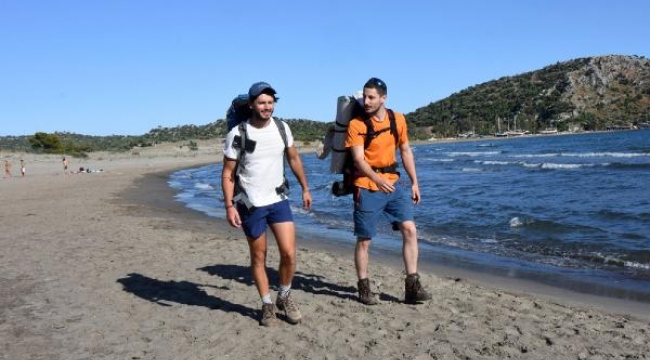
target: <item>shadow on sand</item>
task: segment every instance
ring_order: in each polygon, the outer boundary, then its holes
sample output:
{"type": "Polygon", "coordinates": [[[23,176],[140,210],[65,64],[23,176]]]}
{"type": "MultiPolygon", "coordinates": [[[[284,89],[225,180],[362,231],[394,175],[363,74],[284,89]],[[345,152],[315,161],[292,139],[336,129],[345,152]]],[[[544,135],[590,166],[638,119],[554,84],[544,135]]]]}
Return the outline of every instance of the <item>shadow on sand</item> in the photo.
{"type": "Polygon", "coordinates": [[[227,301],[207,294],[201,287],[210,287],[222,290],[230,290],[226,287],[220,287],[204,284],[198,284],[186,281],[164,281],[147,277],[140,274],[132,273],[116,281],[124,286],[124,290],[139,297],[162,306],[170,306],[174,303],[196,306],[202,306],[212,309],[217,309],[226,312],[233,312],[256,319],[258,311],[254,309],[227,301]]]}
{"type": "MultiPolygon", "coordinates": [[[[196,306],[201,306],[226,312],[234,312],[254,319],[258,319],[258,310],[224,300],[207,294],[202,288],[209,287],[229,292],[229,287],[222,287],[206,284],[199,284],[187,281],[165,281],[152,278],[136,273],[130,273],[125,277],[117,280],[123,287],[125,291],[161,306],[171,306],[175,303],[196,306]]],[[[324,277],[318,275],[296,272],[293,282],[292,287],[312,294],[337,297],[342,299],[357,300],[357,288],[350,286],[343,286],[325,281],[324,277]]],[[[237,265],[213,265],[200,268],[198,270],[204,271],[211,275],[218,276],[224,279],[236,281],[249,286],[255,286],[248,267],[237,265]]],[[[267,268],[270,284],[278,284],[278,270],[267,268]]],[[[383,301],[389,301],[398,302],[399,300],[393,296],[381,292],[378,297],[383,301]]]]}
{"type": "MultiPolygon", "coordinates": [[[[357,291],[356,287],[348,286],[343,286],[329,282],[322,276],[311,274],[307,274],[297,271],[294,276],[292,288],[301,290],[312,294],[332,296],[345,299],[357,300],[357,291]]],[[[224,279],[237,281],[250,286],[254,285],[250,270],[248,267],[237,265],[218,264],[197,269],[212,275],[218,276],[224,279]]],[[[279,284],[279,275],[276,269],[267,268],[267,272],[270,284],[279,284]]],[[[382,293],[379,296],[381,300],[397,302],[398,299],[390,295],[382,293]]]]}

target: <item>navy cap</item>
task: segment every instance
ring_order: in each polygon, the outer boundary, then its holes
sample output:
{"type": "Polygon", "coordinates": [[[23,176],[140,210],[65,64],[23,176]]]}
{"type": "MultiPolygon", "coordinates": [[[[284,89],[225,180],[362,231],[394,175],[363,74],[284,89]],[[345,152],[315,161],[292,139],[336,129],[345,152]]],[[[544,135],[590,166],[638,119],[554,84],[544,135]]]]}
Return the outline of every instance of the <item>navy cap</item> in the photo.
{"type": "Polygon", "coordinates": [[[272,95],[276,95],[276,92],[268,83],[264,82],[257,82],[251,86],[248,92],[249,98],[252,99],[258,97],[260,94],[265,93],[272,95]]]}
{"type": "Polygon", "coordinates": [[[364,88],[372,88],[376,89],[379,93],[383,95],[387,94],[387,86],[385,82],[378,78],[374,77],[370,79],[365,83],[364,88]]]}

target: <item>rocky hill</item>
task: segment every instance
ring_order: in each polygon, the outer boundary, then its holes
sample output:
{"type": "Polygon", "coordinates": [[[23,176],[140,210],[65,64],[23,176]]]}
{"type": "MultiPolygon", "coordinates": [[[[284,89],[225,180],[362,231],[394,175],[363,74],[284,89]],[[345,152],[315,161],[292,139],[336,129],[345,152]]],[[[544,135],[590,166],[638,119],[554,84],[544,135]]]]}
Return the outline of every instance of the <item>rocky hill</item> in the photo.
{"type": "Polygon", "coordinates": [[[454,136],[459,133],[472,132],[479,134],[489,134],[509,130],[525,130],[533,133],[550,128],[561,130],[604,130],[610,128],[630,128],[649,121],[650,103],[650,60],[644,57],[611,55],[576,59],[547,66],[542,69],[513,76],[508,76],[471,87],[407,114],[407,118],[412,125],[412,132],[418,137],[443,136],[454,136]]]}

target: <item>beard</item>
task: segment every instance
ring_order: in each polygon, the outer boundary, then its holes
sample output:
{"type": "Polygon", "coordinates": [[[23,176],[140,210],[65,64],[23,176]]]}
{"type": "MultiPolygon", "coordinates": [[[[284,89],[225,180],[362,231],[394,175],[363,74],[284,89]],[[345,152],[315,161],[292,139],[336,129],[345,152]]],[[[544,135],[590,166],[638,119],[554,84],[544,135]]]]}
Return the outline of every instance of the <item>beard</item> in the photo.
{"type": "Polygon", "coordinates": [[[272,115],[273,115],[273,111],[272,110],[270,111],[253,111],[255,117],[260,120],[266,121],[270,119],[271,119],[272,115]]]}

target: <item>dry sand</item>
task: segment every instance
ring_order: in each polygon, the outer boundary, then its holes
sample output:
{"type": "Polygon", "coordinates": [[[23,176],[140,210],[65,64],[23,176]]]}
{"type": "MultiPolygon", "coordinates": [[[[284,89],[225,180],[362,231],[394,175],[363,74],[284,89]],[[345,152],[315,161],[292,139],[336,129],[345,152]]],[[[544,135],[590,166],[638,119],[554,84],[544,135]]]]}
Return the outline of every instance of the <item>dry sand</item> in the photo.
{"type": "MultiPolygon", "coordinates": [[[[262,328],[258,324],[260,302],[248,270],[248,248],[239,230],[229,228],[225,222],[186,209],[173,200],[173,191],[166,186],[166,176],[171,170],[219,161],[217,151],[190,152],[177,149],[166,152],[95,156],[86,160],[71,159],[71,168],[85,167],[104,170],[100,173],[63,175],[60,157],[27,155],[27,177],[0,180],[1,201],[0,270],[0,358],[9,360],[32,359],[499,359],[650,359],[650,319],[642,313],[619,311],[536,295],[532,292],[515,292],[423,270],[421,278],[433,294],[433,301],[417,306],[403,304],[403,277],[401,269],[371,261],[371,270],[382,299],[380,306],[368,307],[355,301],[355,276],[351,253],[324,250],[300,240],[294,295],[303,312],[303,323],[293,326],[283,322],[278,328],[262,328]]],[[[277,248],[270,246],[270,275],[277,279],[277,248]]],[[[21,154],[0,154],[18,159],[21,154]]]]}

